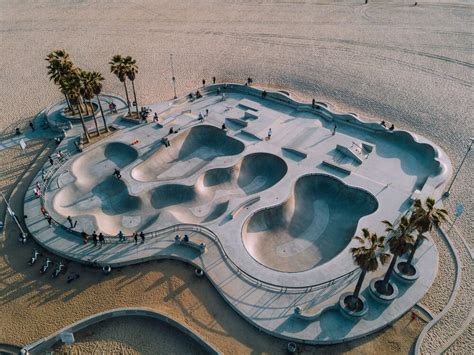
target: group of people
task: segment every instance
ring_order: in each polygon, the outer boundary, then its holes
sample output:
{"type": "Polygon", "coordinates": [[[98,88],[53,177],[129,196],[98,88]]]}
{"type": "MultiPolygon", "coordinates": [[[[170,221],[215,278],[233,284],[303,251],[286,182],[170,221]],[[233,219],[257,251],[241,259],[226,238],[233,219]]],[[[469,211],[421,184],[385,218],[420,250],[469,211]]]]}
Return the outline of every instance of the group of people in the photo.
{"type": "Polygon", "coordinates": [[[390,124],[392,125],[389,127],[387,127],[386,123],[383,119],[380,124],[384,127],[390,129],[388,130],[393,131],[395,128],[394,124],[390,124]]]}
{"type": "Polygon", "coordinates": [[[37,181],[33,189],[33,191],[35,195],[36,198],[38,198],[42,196],[41,185],[39,181],[37,181]]]}
{"type": "MultiPolygon", "coordinates": [[[[138,238],[142,239],[141,240],[141,244],[143,244],[145,241],[145,234],[142,230],[140,233],[136,232],[135,231],[132,235],[133,240],[134,238],[135,245],[138,245],[138,238]]],[[[127,238],[121,229],[117,235],[119,242],[124,242],[128,239],[127,238]]]]}

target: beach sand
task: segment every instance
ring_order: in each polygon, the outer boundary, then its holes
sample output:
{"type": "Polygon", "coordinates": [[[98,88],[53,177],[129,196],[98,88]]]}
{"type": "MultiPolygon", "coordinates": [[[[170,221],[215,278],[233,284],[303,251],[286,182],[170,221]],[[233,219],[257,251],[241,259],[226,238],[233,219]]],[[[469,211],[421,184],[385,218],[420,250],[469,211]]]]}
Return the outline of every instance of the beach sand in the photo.
{"type": "MultiPolygon", "coordinates": [[[[106,79],[104,91],[124,96],[123,87],[109,72],[108,62],[114,53],[130,54],[137,59],[140,70],[136,82],[139,104],[149,104],[173,97],[168,54],[173,53],[178,94],[183,94],[201,85],[201,79],[216,76],[218,81],[243,81],[250,75],[257,85],[287,89],[306,99],[314,98],[332,103],[336,109],[356,112],[365,119],[385,120],[430,138],[447,151],[456,166],[460,163],[473,127],[472,110],[472,33],[469,29],[474,7],[467,1],[423,2],[414,8],[403,1],[371,1],[366,7],[355,1],[339,1],[328,4],[318,1],[287,2],[275,1],[204,0],[200,1],[134,1],[106,0],[102,1],[2,0],[0,4],[1,81],[0,130],[4,129],[3,138],[21,122],[26,121],[47,105],[61,98],[59,90],[47,80],[44,57],[52,49],[65,48],[79,67],[101,71],[106,79]]],[[[26,262],[34,245],[19,248],[16,238],[18,231],[10,222],[0,246],[0,343],[24,345],[94,313],[117,307],[142,306],[156,309],[186,324],[225,353],[279,353],[284,351],[287,342],[260,333],[231,309],[207,280],[195,278],[189,265],[171,261],[154,262],[122,269],[105,278],[100,272],[71,263],[68,269],[80,272],[81,278],[69,286],[64,279],[39,278],[38,267],[30,268],[26,262]]],[[[422,326],[421,321],[413,322],[406,316],[382,333],[356,342],[324,348],[326,353],[406,353],[422,326]]],[[[0,187],[4,192],[16,185],[24,170],[44,148],[45,142],[30,142],[28,153],[23,156],[18,147],[0,152],[0,187]]],[[[473,161],[470,157],[459,175],[447,205],[451,210],[456,201],[463,201],[467,212],[456,222],[473,247],[474,235],[470,232],[474,189],[472,175],[473,161]]],[[[18,185],[11,203],[19,208],[26,185],[18,185]]],[[[121,343],[137,352],[141,349],[137,344],[121,343]]],[[[84,339],[85,343],[112,341],[104,335],[105,340],[84,339]]],[[[305,347],[308,352],[321,351],[321,347],[305,347]]]]}

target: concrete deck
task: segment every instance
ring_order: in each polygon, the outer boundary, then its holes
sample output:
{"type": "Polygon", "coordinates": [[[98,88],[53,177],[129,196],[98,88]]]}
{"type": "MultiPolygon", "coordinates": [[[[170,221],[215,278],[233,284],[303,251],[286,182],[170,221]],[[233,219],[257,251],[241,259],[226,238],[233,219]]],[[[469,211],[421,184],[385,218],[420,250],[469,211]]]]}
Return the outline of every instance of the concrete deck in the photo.
{"type": "Polygon", "coordinates": [[[412,195],[418,189],[420,196],[438,196],[451,171],[449,160],[441,150],[431,142],[405,131],[390,131],[375,123],[365,123],[353,115],[335,113],[321,106],[317,109],[295,101],[281,93],[270,93],[263,99],[258,89],[228,84],[225,101],[214,92],[217,86],[206,87],[204,98],[191,102],[180,100],[161,105],[160,124],[147,124],[121,130],[109,138],[60,166],[50,180],[45,192],[45,207],[58,223],[66,225],[65,216],[70,215],[79,222],[74,232],[58,225],[50,229],[40,212],[40,200],[33,197],[31,188],[25,199],[28,228],[36,240],[46,248],[66,258],[83,262],[119,266],[160,258],[177,258],[202,268],[224,298],[251,323],[276,336],[312,343],[335,343],[363,336],[380,329],[398,318],[417,302],[429,288],[436,274],[437,254],[433,244],[425,242],[417,253],[417,263],[422,276],[412,285],[399,284],[400,296],[389,305],[381,305],[372,300],[365,318],[356,322],[347,320],[334,308],[341,293],[352,289],[357,275],[348,250],[354,245],[350,238],[364,227],[383,235],[382,219],[394,221],[409,207],[412,195]],[[112,236],[122,229],[126,233],[143,230],[148,233],[146,243],[138,246],[113,240],[101,249],[82,244],[77,232],[83,230],[89,233],[96,229],[112,236]],[[177,228],[191,236],[192,240],[206,243],[208,252],[201,254],[191,248],[173,243],[177,228]],[[322,312],[314,321],[308,322],[291,316],[296,305],[309,312],[322,312]],[[204,123],[197,122],[198,113],[209,109],[209,114],[204,123]],[[111,175],[114,168],[121,169],[122,181],[111,175]],[[161,138],[169,137],[171,148],[163,147],[161,138]],[[270,140],[265,139],[270,128],[273,134],[270,140]],[[169,135],[170,126],[179,133],[169,135]],[[225,122],[227,133],[220,128],[225,122]]]}

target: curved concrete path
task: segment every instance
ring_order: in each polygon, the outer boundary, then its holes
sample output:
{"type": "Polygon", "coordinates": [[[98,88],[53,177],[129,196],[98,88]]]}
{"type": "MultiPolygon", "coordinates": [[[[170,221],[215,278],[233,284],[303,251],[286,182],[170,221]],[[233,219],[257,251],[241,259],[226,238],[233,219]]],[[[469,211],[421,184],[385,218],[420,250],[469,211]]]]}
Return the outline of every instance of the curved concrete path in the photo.
{"type": "Polygon", "coordinates": [[[85,318],[79,321],[65,327],[58,331],[31,344],[27,345],[21,349],[22,353],[29,354],[39,353],[52,348],[57,342],[61,341],[61,334],[65,332],[71,333],[75,333],[94,324],[110,319],[129,316],[147,317],[156,319],[164,322],[177,329],[197,342],[204,350],[210,354],[219,354],[218,350],[184,325],[161,313],[149,308],[133,307],[128,308],[122,308],[114,309],[96,314],[85,318]]]}

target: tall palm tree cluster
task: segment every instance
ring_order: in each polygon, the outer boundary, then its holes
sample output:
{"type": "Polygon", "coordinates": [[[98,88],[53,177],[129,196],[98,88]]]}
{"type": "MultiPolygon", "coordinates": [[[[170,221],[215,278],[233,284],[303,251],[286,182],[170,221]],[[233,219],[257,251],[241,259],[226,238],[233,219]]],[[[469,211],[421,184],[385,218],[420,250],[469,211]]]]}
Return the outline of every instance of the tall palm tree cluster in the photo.
{"type": "Polygon", "coordinates": [[[86,142],[90,142],[90,135],[85,125],[83,113],[87,115],[93,115],[97,135],[101,135],[92,102],[92,99],[96,96],[103,120],[105,132],[109,131],[100,101],[100,94],[102,90],[102,83],[104,79],[101,73],[93,71],[91,72],[86,71],[74,65],[68,53],[62,49],[50,52],[45,59],[48,63],[47,67],[49,77],[55,84],[59,86],[62,93],[65,97],[69,110],[73,115],[78,114],[80,118],[83,129],[86,142]]]}
{"type": "Polygon", "coordinates": [[[445,209],[439,209],[435,207],[435,200],[429,196],[424,203],[420,199],[415,200],[413,206],[400,220],[396,225],[386,220],[382,222],[386,227],[385,231],[388,233],[388,237],[383,236],[379,236],[375,233],[370,233],[368,229],[362,229],[362,237],[357,236],[353,237],[362,245],[350,249],[354,262],[360,267],[361,272],[354,292],[347,301],[346,306],[351,310],[357,310],[360,306],[359,294],[365,277],[368,272],[373,272],[378,269],[379,263],[383,265],[390,259],[390,255],[386,251],[387,247],[393,255],[390,264],[384,277],[375,288],[382,294],[389,295],[394,291],[390,289],[389,281],[392,274],[397,263],[398,258],[409,252],[406,262],[398,264],[403,265],[399,270],[401,273],[410,274],[413,270],[412,262],[416,251],[425,237],[425,233],[431,231],[433,226],[437,226],[446,221],[448,213],[445,209]]]}
{"type": "Polygon", "coordinates": [[[131,116],[130,104],[127,86],[126,82],[127,78],[131,81],[134,98],[134,104],[136,111],[137,119],[139,119],[138,105],[134,83],[136,75],[138,72],[138,67],[135,60],[130,56],[123,56],[118,54],[113,56],[111,61],[109,63],[111,69],[111,73],[115,74],[121,83],[122,82],[124,86],[127,101],[128,113],[131,116]]]}
{"type": "MultiPolygon", "coordinates": [[[[47,67],[49,77],[55,84],[59,86],[61,92],[64,96],[69,110],[73,115],[79,115],[84,132],[85,141],[90,142],[90,136],[86,127],[83,114],[92,115],[94,120],[97,135],[101,135],[92,101],[95,96],[99,106],[104,126],[105,133],[109,131],[100,100],[100,95],[102,91],[104,78],[101,73],[94,71],[86,71],[74,65],[68,53],[65,50],[61,49],[50,52],[45,59],[48,63],[47,67]]],[[[131,81],[136,108],[137,118],[139,118],[138,106],[134,83],[138,68],[135,60],[129,56],[114,55],[110,62],[111,72],[117,76],[120,81],[124,84],[126,94],[128,110],[128,114],[131,115],[130,104],[126,82],[127,79],[131,81]]]]}

